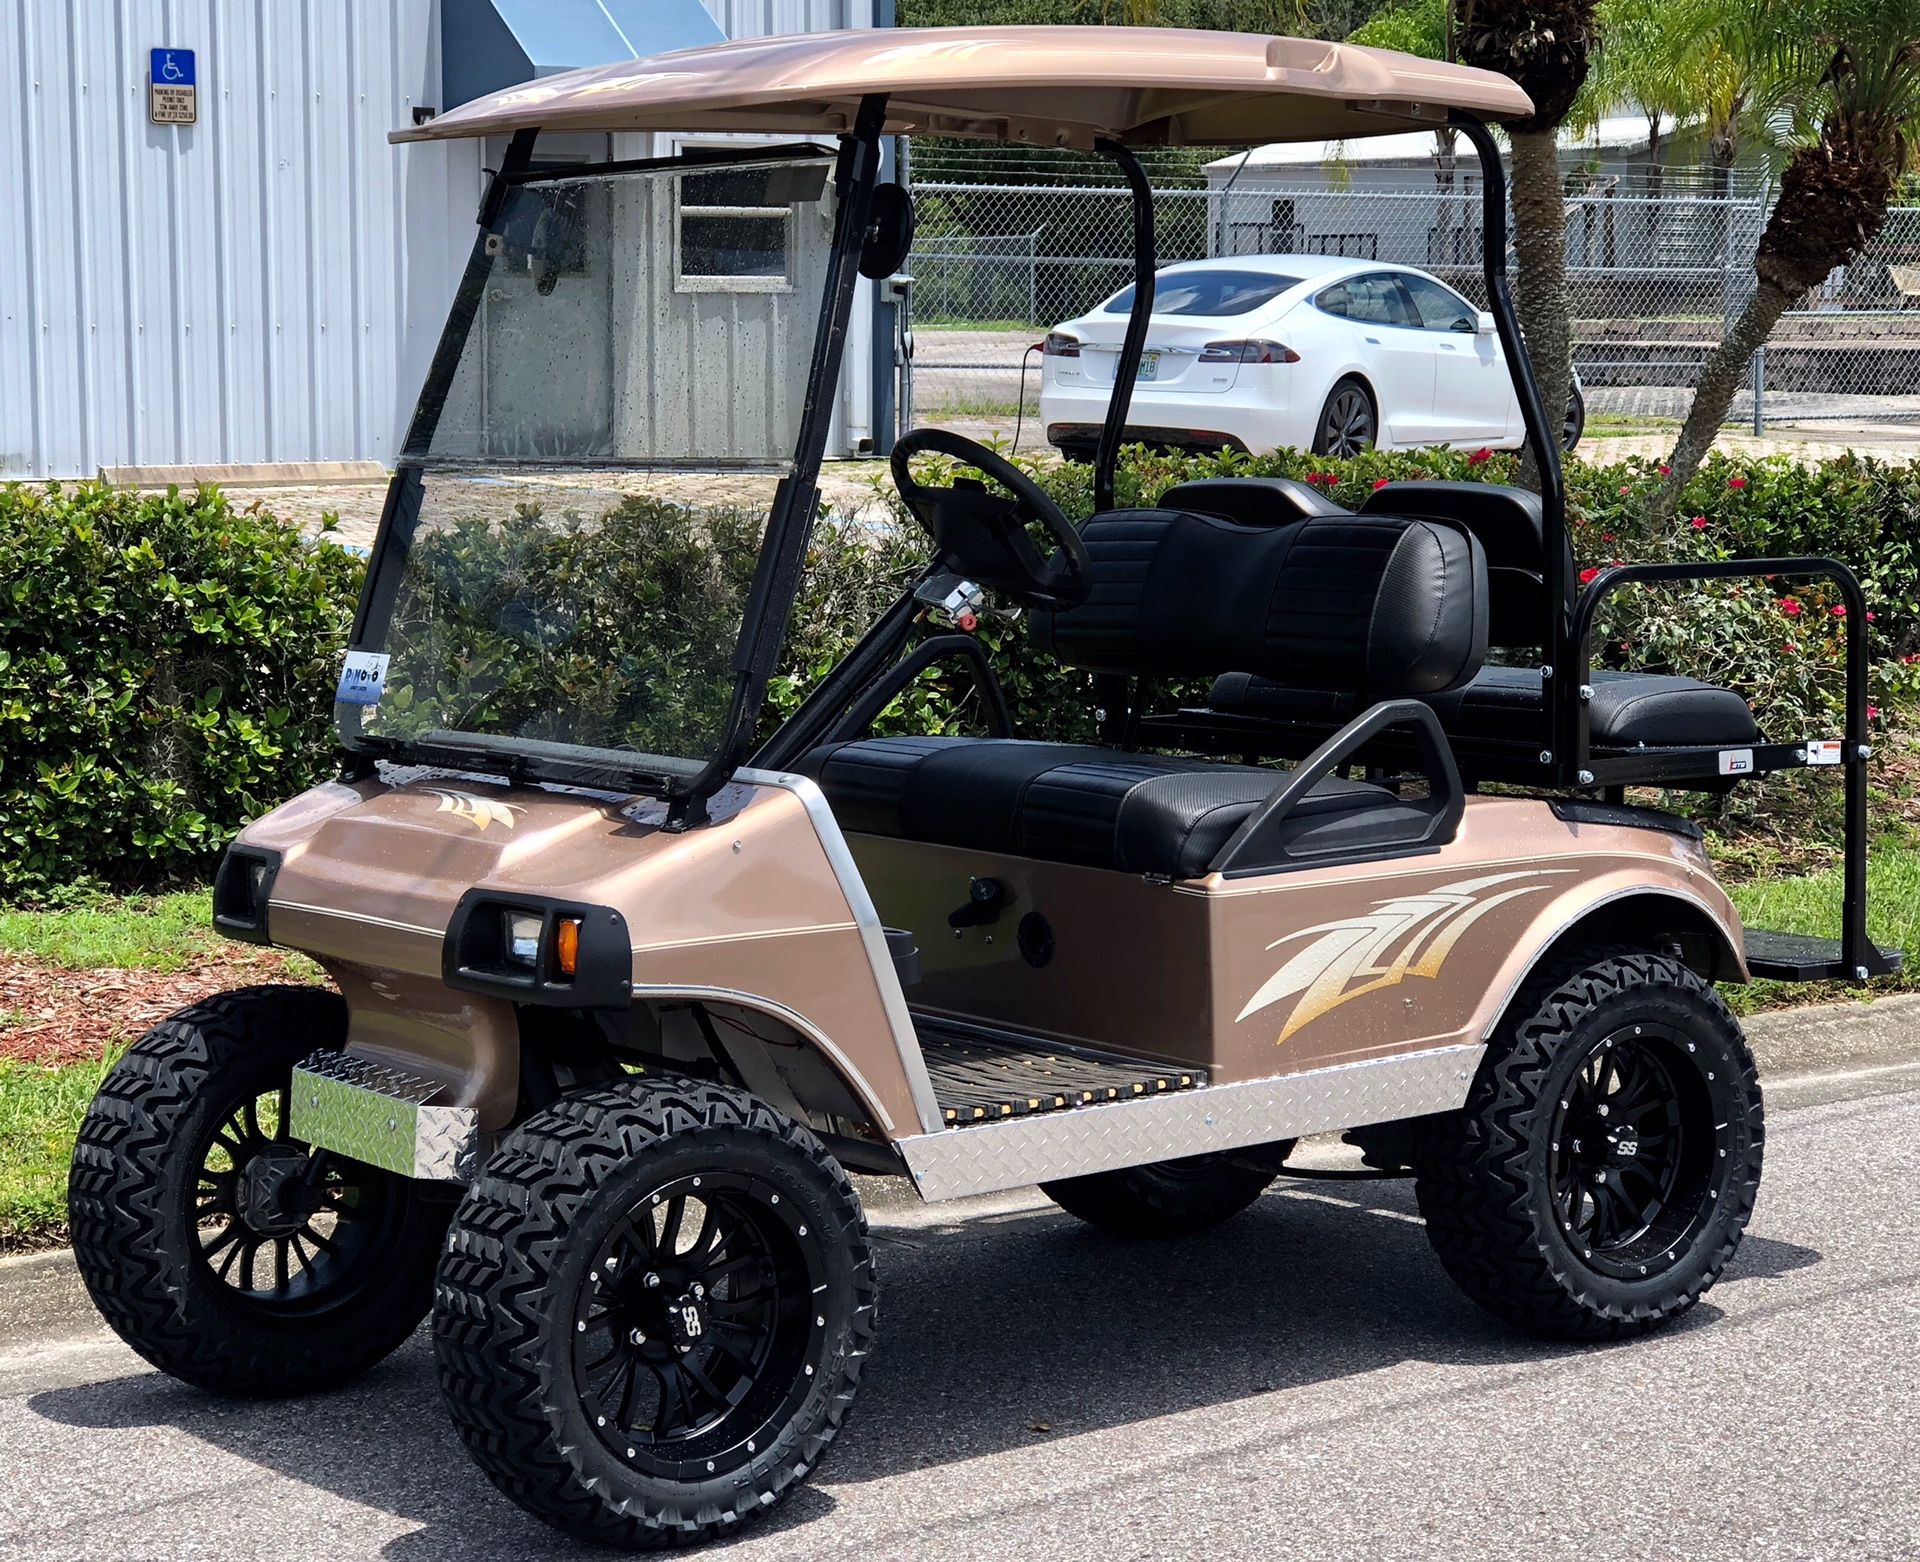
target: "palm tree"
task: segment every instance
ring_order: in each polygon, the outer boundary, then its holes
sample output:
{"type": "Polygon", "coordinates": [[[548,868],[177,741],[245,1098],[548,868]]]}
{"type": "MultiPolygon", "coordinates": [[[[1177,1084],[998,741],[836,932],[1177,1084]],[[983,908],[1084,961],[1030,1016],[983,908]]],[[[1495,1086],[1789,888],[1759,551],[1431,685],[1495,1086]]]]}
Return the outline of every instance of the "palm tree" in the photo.
{"type": "MultiPolygon", "coordinates": [[[[1644,116],[1648,127],[1648,196],[1656,204],[1663,190],[1665,135],[1701,113],[1709,93],[1703,44],[1715,34],[1717,0],[1600,0],[1599,17],[1605,41],[1584,100],[1592,117],[1619,110],[1632,110],[1644,116]]],[[[1656,223],[1660,212],[1657,204],[1649,210],[1656,223]]]]}
{"type": "Polygon", "coordinates": [[[1654,511],[1656,520],[1668,519],[1718,433],[1753,354],[1768,339],[1781,315],[1840,266],[1850,263],[1882,225],[1913,152],[1913,136],[1920,127],[1920,0],[1804,0],[1790,8],[1772,0],[1744,0],[1744,24],[1754,35],[1771,37],[1772,72],[1784,106],[1791,108],[1800,144],[1791,154],[1781,180],[1780,195],[1755,253],[1756,291],[1704,369],[1654,511]]]}
{"type": "Polygon", "coordinates": [[[1587,78],[1599,41],[1596,0],[1455,0],[1454,48],[1460,62],[1499,71],[1515,79],[1532,96],[1534,117],[1510,127],[1512,147],[1511,194],[1517,263],[1516,301],[1551,426],[1558,428],[1558,412],[1567,406],[1572,390],[1572,303],[1567,279],[1564,200],[1558,153],[1558,133],[1569,118],[1587,78]]]}

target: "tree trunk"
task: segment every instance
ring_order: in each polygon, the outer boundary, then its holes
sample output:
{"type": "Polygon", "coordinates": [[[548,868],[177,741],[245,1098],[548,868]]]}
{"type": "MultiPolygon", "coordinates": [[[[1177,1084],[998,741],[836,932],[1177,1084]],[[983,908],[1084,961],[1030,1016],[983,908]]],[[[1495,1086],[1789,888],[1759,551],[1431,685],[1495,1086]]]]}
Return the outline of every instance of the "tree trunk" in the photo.
{"type": "Polygon", "coordinates": [[[1768,340],[1779,318],[1792,304],[1795,296],[1764,278],[1705,367],[1685,423],[1669,463],[1670,471],[1655,499],[1650,519],[1657,528],[1672,520],[1683,488],[1698,470],[1719,433],[1734,397],[1748,376],[1751,357],[1768,340]]]}
{"type": "MultiPolygon", "coordinates": [[[[1565,208],[1555,131],[1513,133],[1511,191],[1517,271],[1515,291],[1518,312],[1546,411],[1549,437],[1558,439],[1570,398],[1572,377],[1571,302],[1566,263],[1565,208]]],[[[1521,481],[1538,489],[1538,471],[1530,454],[1521,481]]]]}

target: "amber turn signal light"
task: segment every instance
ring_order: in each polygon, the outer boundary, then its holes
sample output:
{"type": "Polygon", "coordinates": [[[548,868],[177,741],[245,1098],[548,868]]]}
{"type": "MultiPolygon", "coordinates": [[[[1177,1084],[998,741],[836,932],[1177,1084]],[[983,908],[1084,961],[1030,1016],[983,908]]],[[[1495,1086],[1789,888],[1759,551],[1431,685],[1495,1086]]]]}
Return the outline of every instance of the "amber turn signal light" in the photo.
{"type": "Polygon", "coordinates": [[[576,974],[578,961],[581,921],[578,917],[560,917],[555,924],[555,961],[558,971],[565,976],[571,977],[576,974]]]}

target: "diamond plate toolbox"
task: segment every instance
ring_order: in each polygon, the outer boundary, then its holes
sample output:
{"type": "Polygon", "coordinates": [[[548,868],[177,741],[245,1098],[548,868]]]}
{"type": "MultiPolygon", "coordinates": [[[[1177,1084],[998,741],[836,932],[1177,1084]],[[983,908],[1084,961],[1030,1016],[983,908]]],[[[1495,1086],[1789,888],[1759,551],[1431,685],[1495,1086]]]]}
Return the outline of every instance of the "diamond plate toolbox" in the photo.
{"type": "Polygon", "coordinates": [[[477,1109],[430,1104],[442,1088],[440,1082],[349,1054],[322,1049],[298,1065],[292,1075],[289,1130],[294,1138],[367,1164],[415,1178],[449,1181],[470,1181],[477,1161],[478,1117],[477,1109]]]}

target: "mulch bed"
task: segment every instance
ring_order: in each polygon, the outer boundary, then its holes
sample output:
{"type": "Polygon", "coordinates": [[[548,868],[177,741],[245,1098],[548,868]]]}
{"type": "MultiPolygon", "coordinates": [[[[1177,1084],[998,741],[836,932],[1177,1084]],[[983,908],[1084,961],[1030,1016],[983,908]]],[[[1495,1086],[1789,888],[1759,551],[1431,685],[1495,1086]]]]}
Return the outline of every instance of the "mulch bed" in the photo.
{"type": "Polygon", "coordinates": [[[108,1048],[129,1043],[171,1012],[213,993],[234,987],[289,979],[287,957],[270,950],[226,947],[205,951],[191,968],[176,972],[109,968],[75,971],[19,956],[0,954],[0,1058],[48,1066],[99,1060],[108,1048]]]}

